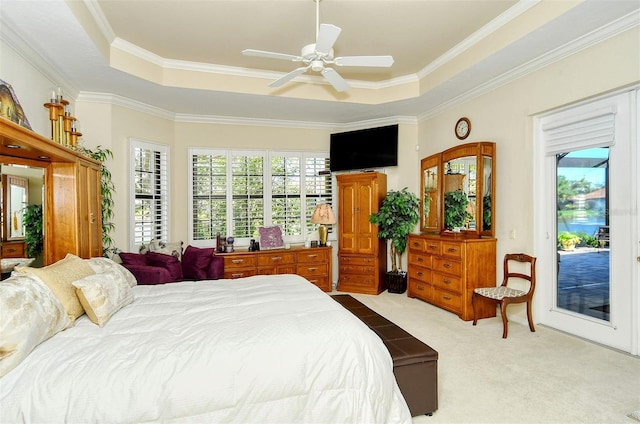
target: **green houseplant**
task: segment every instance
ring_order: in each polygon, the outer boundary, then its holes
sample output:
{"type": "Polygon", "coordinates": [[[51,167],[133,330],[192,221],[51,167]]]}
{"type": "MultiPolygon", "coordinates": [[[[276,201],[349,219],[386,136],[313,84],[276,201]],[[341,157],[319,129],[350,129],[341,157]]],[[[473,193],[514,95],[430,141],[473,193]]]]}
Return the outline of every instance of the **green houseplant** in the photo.
{"type": "Polygon", "coordinates": [[[412,231],[419,220],[419,198],[405,187],[399,191],[389,191],[382,203],[377,213],[371,214],[369,218],[369,222],[378,226],[378,238],[392,241],[390,242],[390,253],[392,265],[392,269],[388,274],[400,276],[404,283],[404,288],[394,290],[389,283],[389,291],[402,293],[406,288],[406,273],[401,270],[401,256],[405,252],[407,245],[407,236],[412,231]]]}
{"type": "Polygon", "coordinates": [[[452,230],[456,228],[464,227],[466,223],[474,217],[467,211],[469,200],[466,194],[462,189],[444,193],[444,225],[445,229],[452,230]]]}
{"type": "Polygon", "coordinates": [[[27,256],[31,258],[37,258],[42,253],[44,244],[43,221],[43,210],[42,205],[34,205],[27,205],[23,210],[23,220],[25,228],[25,239],[27,256]]]}
{"type": "Polygon", "coordinates": [[[103,255],[106,256],[113,250],[113,241],[110,234],[116,227],[112,221],[114,213],[113,212],[114,205],[113,194],[115,191],[115,186],[112,180],[112,176],[105,163],[108,159],[113,158],[113,152],[106,148],[99,146],[92,150],[82,146],[74,147],[78,152],[101,163],[101,172],[100,176],[101,188],[101,208],[103,255]]]}
{"type": "Polygon", "coordinates": [[[558,245],[564,250],[573,250],[577,244],[581,241],[580,237],[573,233],[566,231],[564,231],[558,234],[558,245]]]}

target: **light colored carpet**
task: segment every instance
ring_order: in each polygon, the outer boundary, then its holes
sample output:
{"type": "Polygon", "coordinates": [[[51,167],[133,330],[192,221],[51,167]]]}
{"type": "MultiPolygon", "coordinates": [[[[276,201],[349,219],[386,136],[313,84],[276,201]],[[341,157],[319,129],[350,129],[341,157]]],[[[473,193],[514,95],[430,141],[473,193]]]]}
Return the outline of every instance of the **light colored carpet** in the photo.
{"type": "Polygon", "coordinates": [[[475,328],[471,322],[462,321],[455,315],[421,301],[407,298],[406,294],[392,294],[385,292],[378,296],[350,294],[439,352],[439,409],[431,416],[414,417],[414,424],[461,423],[633,423],[630,413],[640,408],[640,358],[624,354],[554,330],[537,324],[535,334],[525,325],[510,321],[508,339],[502,339],[502,323],[500,317],[480,320],[475,328]]]}

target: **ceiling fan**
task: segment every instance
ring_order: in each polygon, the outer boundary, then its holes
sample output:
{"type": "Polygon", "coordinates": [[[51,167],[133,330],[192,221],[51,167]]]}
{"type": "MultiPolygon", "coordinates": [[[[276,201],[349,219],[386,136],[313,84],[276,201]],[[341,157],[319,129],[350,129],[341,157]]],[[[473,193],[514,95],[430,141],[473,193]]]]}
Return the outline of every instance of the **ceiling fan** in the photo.
{"type": "Polygon", "coordinates": [[[354,56],[334,57],[333,47],[342,29],[332,24],[319,24],[319,0],[313,0],[316,4],[316,42],[303,47],[299,56],[260,50],[246,49],[241,52],[245,55],[287,60],[294,62],[302,62],[304,65],[288,73],[269,84],[269,87],[279,87],[309,70],[321,73],[328,82],[339,92],[345,91],[351,87],[337,71],[328,65],[362,67],[390,67],[394,61],[393,57],[389,55],[379,56],[354,56]]]}

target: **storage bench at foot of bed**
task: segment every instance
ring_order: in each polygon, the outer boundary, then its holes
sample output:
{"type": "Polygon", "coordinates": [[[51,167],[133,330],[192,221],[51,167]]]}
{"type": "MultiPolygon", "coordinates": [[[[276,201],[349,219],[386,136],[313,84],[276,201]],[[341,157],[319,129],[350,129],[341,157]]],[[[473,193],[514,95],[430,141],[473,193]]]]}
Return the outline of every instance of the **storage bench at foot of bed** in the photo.
{"type": "Polygon", "coordinates": [[[407,332],[392,322],[381,316],[354,298],[349,295],[332,295],[333,299],[355,315],[373,330],[383,341],[390,353],[394,364],[393,368],[397,383],[408,405],[412,416],[425,414],[430,415],[437,409],[437,365],[438,353],[430,347],[407,332]]]}

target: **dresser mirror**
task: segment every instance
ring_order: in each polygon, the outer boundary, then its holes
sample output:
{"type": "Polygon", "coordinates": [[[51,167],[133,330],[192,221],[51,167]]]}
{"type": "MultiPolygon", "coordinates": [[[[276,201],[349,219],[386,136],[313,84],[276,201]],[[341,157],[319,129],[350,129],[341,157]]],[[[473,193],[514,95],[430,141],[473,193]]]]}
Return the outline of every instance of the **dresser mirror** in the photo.
{"type": "Polygon", "coordinates": [[[460,145],[422,159],[421,164],[421,232],[457,234],[468,236],[493,236],[495,224],[494,204],[495,194],[494,176],[495,172],[495,142],[479,142],[460,145]]]}
{"type": "Polygon", "coordinates": [[[3,238],[7,240],[17,240],[24,239],[25,234],[24,229],[23,215],[24,209],[28,204],[28,179],[23,177],[4,174],[2,178],[3,221],[4,225],[3,232],[3,238]]]}

